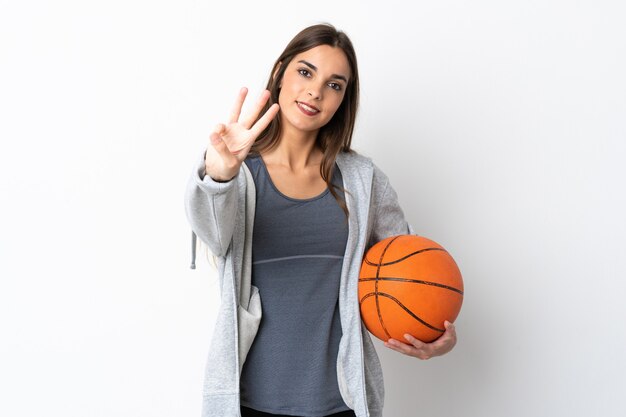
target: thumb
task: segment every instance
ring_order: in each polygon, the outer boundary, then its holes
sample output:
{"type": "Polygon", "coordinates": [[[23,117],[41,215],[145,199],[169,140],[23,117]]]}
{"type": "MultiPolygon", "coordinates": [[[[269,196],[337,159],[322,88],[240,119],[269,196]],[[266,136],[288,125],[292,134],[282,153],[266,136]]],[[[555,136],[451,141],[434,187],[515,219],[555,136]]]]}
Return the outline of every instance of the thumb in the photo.
{"type": "Polygon", "coordinates": [[[210,136],[210,142],[214,149],[223,157],[227,156],[228,157],[233,157],[222,137],[216,132],[212,132],[210,136]]]}

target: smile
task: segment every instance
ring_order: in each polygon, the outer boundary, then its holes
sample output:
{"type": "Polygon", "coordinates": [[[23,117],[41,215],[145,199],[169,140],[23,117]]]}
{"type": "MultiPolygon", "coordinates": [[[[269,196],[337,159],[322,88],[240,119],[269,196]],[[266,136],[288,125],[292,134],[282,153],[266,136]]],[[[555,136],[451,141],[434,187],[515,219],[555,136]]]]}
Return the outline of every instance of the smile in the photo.
{"type": "Polygon", "coordinates": [[[320,110],[316,108],[305,103],[296,101],[298,107],[303,113],[307,115],[312,116],[320,112],[320,110]]]}

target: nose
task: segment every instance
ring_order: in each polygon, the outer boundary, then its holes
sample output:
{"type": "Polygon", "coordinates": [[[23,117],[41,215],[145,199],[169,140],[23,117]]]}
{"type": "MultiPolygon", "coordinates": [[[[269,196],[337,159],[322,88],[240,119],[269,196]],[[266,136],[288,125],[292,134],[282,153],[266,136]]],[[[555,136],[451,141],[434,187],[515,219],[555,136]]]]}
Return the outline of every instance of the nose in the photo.
{"type": "Polygon", "coordinates": [[[321,93],[322,89],[321,87],[314,84],[313,84],[309,86],[308,91],[308,95],[312,98],[316,100],[320,100],[321,98],[321,93]]]}

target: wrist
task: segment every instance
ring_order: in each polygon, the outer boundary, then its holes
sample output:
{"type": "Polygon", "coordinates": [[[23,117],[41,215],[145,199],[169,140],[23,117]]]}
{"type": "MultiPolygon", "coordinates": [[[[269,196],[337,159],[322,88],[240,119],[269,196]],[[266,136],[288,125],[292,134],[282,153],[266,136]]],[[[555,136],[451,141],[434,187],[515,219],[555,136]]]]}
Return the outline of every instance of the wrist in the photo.
{"type": "Polygon", "coordinates": [[[205,169],[205,176],[209,176],[214,182],[223,183],[231,181],[237,175],[229,176],[225,176],[225,177],[217,175],[213,175],[208,172],[209,171],[205,169]]]}

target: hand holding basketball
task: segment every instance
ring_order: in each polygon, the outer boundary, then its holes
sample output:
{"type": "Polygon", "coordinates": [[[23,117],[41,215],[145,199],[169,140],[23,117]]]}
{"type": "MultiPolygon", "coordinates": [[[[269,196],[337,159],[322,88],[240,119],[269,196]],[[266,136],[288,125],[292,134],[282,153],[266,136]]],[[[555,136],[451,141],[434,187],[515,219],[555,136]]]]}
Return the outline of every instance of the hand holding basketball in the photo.
{"type": "Polygon", "coordinates": [[[385,342],[385,346],[398,352],[424,360],[443,355],[451,351],[456,344],[456,332],[454,324],[447,321],[445,323],[446,332],[432,343],[426,343],[419,340],[408,334],[404,334],[407,342],[401,342],[394,339],[389,339],[389,341],[385,342]]]}
{"type": "Polygon", "coordinates": [[[456,345],[456,333],[453,323],[461,308],[464,293],[462,276],[454,259],[441,245],[424,237],[412,235],[391,236],[375,244],[367,252],[362,264],[359,279],[359,300],[362,319],[368,330],[388,347],[405,354],[423,359],[446,354],[456,345]]]}

